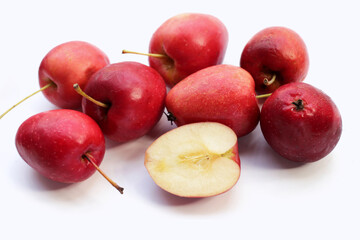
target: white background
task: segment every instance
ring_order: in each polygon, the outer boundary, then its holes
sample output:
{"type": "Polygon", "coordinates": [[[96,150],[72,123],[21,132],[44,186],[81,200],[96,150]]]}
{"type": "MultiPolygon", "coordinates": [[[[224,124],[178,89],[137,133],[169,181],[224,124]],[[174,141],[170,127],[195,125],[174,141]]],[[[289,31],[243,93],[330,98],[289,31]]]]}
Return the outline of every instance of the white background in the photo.
{"type": "Polygon", "coordinates": [[[360,239],[360,205],[359,110],[358,92],[360,76],[360,66],[359,7],[355,1],[199,1],[108,1],[104,0],[98,1],[13,1],[0,2],[0,114],[23,97],[38,89],[37,71],[41,60],[50,49],[61,43],[72,40],[88,41],[103,50],[109,57],[112,63],[130,60],[147,64],[147,57],[120,54],[122,49],[146,51],[152,34],[160,24],[174,15],[185,12],[196,12],[212,14],[222,20],[229,32],[229,42],[224,63],[238,65],[241,52],[247,41],[257,32],[266,27],[277,25],[289,27],[299,33],[307,45],[310,58],[310,69],[305,81],[323,90],[334,100],[340,110],[343,120],[343,133],[339,143],[332,153],[320,161],[310,164],[300,165],[285,160],[272,151],[263,138],[259,126],[251,134],[239,140],[242,173],[239,181],[229,192],[215,197],[199,199],[184,199],[168,194],[155,185],[143,165],[144,152],[154,139],[173,127],[163,118],[151,133],[135,141],[120,145],[108,143],[105,158],[101,166],[113,179],[126,189],[122,196],[98,174],[79,184],[66,185],[52,182],[40,176],[19,157],[14,144],[15,133],[20,124],[29,117],[40,112],[56,108],[44,98],[41,93],[19,106],[0,120],[0,239],[197,239],[360,239]]]}

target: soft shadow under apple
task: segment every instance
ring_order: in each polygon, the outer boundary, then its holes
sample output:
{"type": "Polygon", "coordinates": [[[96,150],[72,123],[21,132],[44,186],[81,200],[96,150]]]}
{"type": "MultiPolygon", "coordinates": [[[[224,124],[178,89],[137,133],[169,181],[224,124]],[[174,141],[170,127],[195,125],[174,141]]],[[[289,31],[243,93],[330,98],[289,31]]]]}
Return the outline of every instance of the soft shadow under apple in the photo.
{"type": "Polygon", "coordinates": [[[110,149],[119,147],[126,144],[130,144],[143,138],[150,138],[152,142],[165,133],[175,128],[177,128],[176,127],[175,123],[171,124],[167,119],[165,115],[163,113],[163,115],[157,124],[148,133],[141,137],[127,142],[121,143],[112,140],[108,138],[106,138],[106,149],[110,149]]]}
{"type": "MultiPolygon", "coordinates": [[[[56,182],[46,178],[38,173],[29,166],[22,166],[18,164],[16,164],[16,165],[12,171],[16,173],[17,174],[11,174],[13,181],[18,185],[24,188],[30,189],[36,191],[52,191],[66,188],[71,184],[68,184],[56,182]]],[[[16,159],[16,161],[24,161],[21,159],[16,159]]]]}
{"type": "Polygon", "coordinates": [[[33,190],[42,191],[52,191],[67,188],[71,186],[73,184],[66,183],[62,183],[54,181],[51,180],[44,177],[32,169],[28,170],[32,172],[29,181],[33,182],[32,183],[30,186],[33,190]]]}
{"type": "Polygon", "coordinates": [[[163,114],[161,118],[154,128],[147,133],[146,136],[150,137],[154,140],[156,139],[165,133],[177,127],[175,123],[171,123],[164,114],[163,114]]]}
{"type": "Polygon", "coordinates": [[[150,177],[151,176],[147,176],[140,179],[135,186],[144,199],[147,199],[154,203],[163,207],[169,207],[173,210],[179,212],[183,214],[192,215],[198,215],[215,214],[218,212],[222,212],[226,209],[228,209],[232,206],[230,202],[237,198],[236,190],[235,187],[224,193],[216,196],[200,198],[192,198],[180,197],[172,194],[162,189],[156,185],[150,177]]]}
{"type": "Polygon", "coordinates": [[[238,139],[239,152],[240,158],[242,163],[245,163],[259,168],[274,169],[284,169],[297,168],[302,166],[305,164],[287,160],[278,154],[273,150],[271,148],[267,143],[264,138],[261,132],[260,126],[258,125],[253,132],[245,136],[238,139]]]}

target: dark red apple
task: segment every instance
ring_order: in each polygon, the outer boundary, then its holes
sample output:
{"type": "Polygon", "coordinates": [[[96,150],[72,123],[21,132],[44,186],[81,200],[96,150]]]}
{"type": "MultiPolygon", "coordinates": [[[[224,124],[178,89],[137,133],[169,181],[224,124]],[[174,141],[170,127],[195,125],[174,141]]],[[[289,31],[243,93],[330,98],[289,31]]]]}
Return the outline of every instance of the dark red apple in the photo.
{"type": "Polygon", "coordinates": [[[238,137],[243,136],[251,132],[258,124],[260,111],[255,93],[254,81],[250,74],[240,67],[228,65],[215,65],[201,70],[187,77],[170,90],[166,98],[166,107],[171,116],[175,118],[175,123],[179,126],[190,123],[199,122],[218,122],[226,125],[232,129],[238,137]]]}
{"type": "Polygon", "coordinates": [[[91,75],[98,71],[100,69],[109,64],[109,59],[100,49],[86,42],[80,41],[70,41],[57,46],[50,51],[44,58],[41,63],[39,69],[39,81],[40,87],[43,87],[50,83],[53,85],[42,91],[47,99],[58,107],[63,108],[77,109],[81,107],[81,102],[82,98],[73,90],[73,84],[78,83],[80,87],[85,87],[91,75]]]}
{"type": "Polygon", "coordinates": [[[105,142],[103,134],[101,130],[94,120],[85,114],[74,110],[60,109],[40,113],[33,116],[26,120],[19,128],[16,135],[16,146],[19,153],[26,163],[42,175],[50,179],[58,182],[69,183],[80,182],[90,177],[97,169],[84,157],[90,157],[93,162],[98,165],[101,163],[105,152],[105,142]]]}
{"type": "Polygon", "coordinates": [[[144,135],[156,125],[160,118],[163,112],[166,93],[166,87],[163,78],[152,68],[140,63],[132,62],[122,62],[109,65],[101,69],[91,77],[85,89],[85,93],[94,99],[108,105],[105,107],[99,106],[84,98],[82,104],[83,112],[92,117],[100,126],[106,136],[111,139],[118,142],[124,142],[138,138],[144,135]]]}
{"type": "Polygon", "coordinates": [[[266,100],[262,107],[260,123],[262,132],[266,140],[275,151],[285,158],[293,161],[302,162],[312,162],[322,159],[334,149],[340,138],[342,130],[342,121],[340,113],[338,109],[330,97],[320,90],[306,83],[291,83],[280,87],[266,100]]]}
{"type": "Polygon", "coordinates": [[[299,82],[303,81],[307,74],[309,66],[309,59],[307,49],[305,43],[299,35],[291,29],[283,27],[269,27],[257,33],[246,45],[242,53],[240,61],[240,66],[249,72],[255,80],[255,90],[260,94],[268,93],[272,92],[282,85],[292,82],[299,82]]]}
{"type": "Polygon", "coordinates": [[[205,14],[191,13],[176,15],[165,22],[156,30],[151,39],[149,48],[149,52],[163,55],[165,57],[149,57],[149,64],[161,74],[169,86],[173,86],[187,76],[201,69],[214,65],[222,63],[223,58],[226,51],[228,40],[228,33],[226,27],[220,20],[213,16],[205,14]]]}

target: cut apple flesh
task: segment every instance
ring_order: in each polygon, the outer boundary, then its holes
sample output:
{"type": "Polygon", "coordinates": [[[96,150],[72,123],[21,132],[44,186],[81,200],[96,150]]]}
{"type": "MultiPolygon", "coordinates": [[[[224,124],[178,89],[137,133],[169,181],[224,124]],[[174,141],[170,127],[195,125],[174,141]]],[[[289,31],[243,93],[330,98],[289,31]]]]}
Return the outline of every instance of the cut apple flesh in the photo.
{"type": "Polygon", "coordinates": [[[206,122],[184,125],[166,133],[157,139],[147,150],[145,156],[145,165],[150,175],[157,185],[169,192],[176,195],[184,197],[204,197],[216,195],[225,192],[234,186],[239,178],[240,174],[240,161],[238,153],[237,138],[236,134],[228,127],[220,123],[206,122]]]}

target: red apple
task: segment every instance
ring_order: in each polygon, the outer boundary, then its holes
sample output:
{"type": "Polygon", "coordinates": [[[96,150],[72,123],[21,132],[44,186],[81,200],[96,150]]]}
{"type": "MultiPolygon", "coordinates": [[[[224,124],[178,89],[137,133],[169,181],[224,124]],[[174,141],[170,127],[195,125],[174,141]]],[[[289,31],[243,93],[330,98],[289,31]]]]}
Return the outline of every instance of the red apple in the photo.
{"type": "Polygon", "coordinates": [[[40,113],[33,116],[26,120],[19,128],[16,135],[16,146],[20,155],[28,165],[44,176],[52,180],[65,183],[71,183],[83,181],[91,176],[97,170],[89,161],[85,159],[85,155],[91,158],[98,166],[102,161],[105,150],[105,142],[104,137],[99,127],[93,119],[82,113],[74,110],[60,109],[40,113]]]}
{"type": "Polygon", "coordinates": [[[132,62],[120,62],[122,63],[111,64],[101,69],[91,77],[84,91],[91,97],[109,106],[105,107],[99,106],[84,98],[82,104],[83,112],[92,117],[100,126],[106,136],[111,139],[118,142],[124,142],[138,138],[144,135],[156,125],[160,118],[163,112],[166,93],[166,87],[163,79],[154,69],[140,63],[132,62]]]}
{"type": "Polygon", "coordinates": [[[205,197],[217,195],[231,189],[236,183],[240,176],[240,159],[238,153],[237,135],[228,127],[219,123],[209,122],[205,122],[185,125],[174,129],[161,136],[146,150],[145,157],[145,165],[150,175],[157,185],[169,192],[176,195],[184,197],[205,197]]]}
{"type": "Polygon", "coordinates": [[[169,19],[165,22],[156,30],[151,39],[149,48],[149,52],[163,55],[165,57],[149,57],[149,64],[161,74],[169,86],[173,86],[187,76],[199,70],[222,62],[226,50],[228,39],[228,35],[227,30],[223,23],[215,17],[207,14],[188,13],[175,16],[169,19]]]}
{"type": "Polygon", "coordinates": [[[262,107],[260,125],[265,139],[274,150],[286,159],[299,162],[312,162],[321,159],[330,153],[339,141],[342,130],[342,121],[340,113],[336,106],[329,96],[328,96],[320,90],[306,83],[290,83],[279,88],[266,100],[262,107]]]}
{"type": "Polygon", "coordinates": [[[251,132],[256,126],[259,120],[260,111],[258,105],[255,93],[254,80],[248,72],[239,67],[228,65],[215,65],[201,70],[187,77],[170,90],[166,98],[166,109],[170,112],[172,117],[175,117],[175,123],[179,126],[190,123],[207,121],[223,123],[232,129],[238,137],[243,136],[251,132]]]}
{"type": "Polygon", "coordinates": [[[306,46],[304,42],[298,34],[292,30],[284,27],[269,27],[257,33],[246,45],[241,55],[240,66],[249,72],[255,80],[255,85],[256,91],[260,94],[269,93],[274,91],[281,85],[292,82],[299,82],[303,81],[307,74],[309,66],[309,59],[306,46]]]}
{"type": "Polygon", "coordinates": [[[100,49],[86,42],[78,41],[71,41],[59,45],[54,48],[45,56],[40,65],[39,70],[39,79],[40,87],[43,87],[50,83],[54,84],[42,91],[46,98],[55,105],[61,108],[67,108],[76,109],[81,107],[81,97],[73,89],[73,84],[78,83],[81,87],[85,87],[91,75],[98,71],[100,69],[109,64],[109,59],[100,49]]]}

